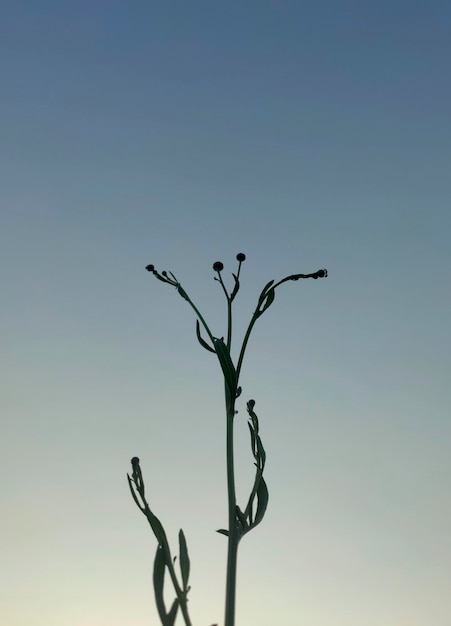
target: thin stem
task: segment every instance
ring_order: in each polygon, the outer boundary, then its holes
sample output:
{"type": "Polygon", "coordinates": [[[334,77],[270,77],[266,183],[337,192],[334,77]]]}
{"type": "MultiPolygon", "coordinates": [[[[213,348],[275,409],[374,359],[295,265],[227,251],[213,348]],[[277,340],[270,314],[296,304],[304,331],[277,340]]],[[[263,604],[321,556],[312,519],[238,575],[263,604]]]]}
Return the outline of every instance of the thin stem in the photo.
{"type": "Polygon", "coordinates": [[[239,539],[236,521],[236,499],[234,469],[234,448],[233,433],[234,411],[234,403],[227,416],[227,432],[226,436],[227,470],[228,504],[228,545],[226,587],[225,622],[225,626],[234,626],[235,618],[236,584],[237,560],[237,555],[239,539]]]}
{"type": "Polygon", "coordinates": [[[225,295],[228,300],[229,298],[229,296],[226,288],[222,279],[222,277],[220,271],[218,271],[218,279],[221,285],[225,295]]]}
{"type": "MultiPolygon", "coordinates": [[[[244,355],[249,338],[254,325],[259,316],[263,313],[259,309],[259,305],[257,308],[253,315],[245,335],[236,368],[237,376],[239,378],[241,368],[244,355]]],[[[273,290],[280,285],[289,280],[293,280],[295,281],[301,278],[312,278],[316,279],[319,277],[327,277],[327,270],[320,270],[316,272],[308,274],[297,274],[288,276],[271,286],[271,290],[273,290]]]]}
{"type": "Polygon", "coordinates": [[[254,313],[252,317],[245,335],[242,345],[236,369],[237,379],[239,379],[239,377],[245,352],[250,335],[252,330],[255,323],[258,318],[258,308],[254,313]]]}
{"type": "MultiPolygon", "coordinates": [[[[234,626],[235,620],[236,590],[237,560],[238,543],[239,541],[238,530],[236,522],[236,500],[235,479],[234,456],[234,434],[235,398],[232,398],[226,417],[226,456],[227,478],[228,502],[228,544],[226,586],[225,626],[234,626]]],[[[230,353],[231,348],[232,330],[232,299],[228,295],[220,275],[222,285],[227,298],[228,309],[227,332],[227,347],[230,353]]],[[[225,400],[227,408],[227,387],[225,393],[225,400]]]]}
{"type": "Polygon", "coordinates": [[[227,344],[226,344],[229,351],[229,353],[231,348],[232,332],[232,301],[228,296],[227,300],[228,308],[228,327],[227,340],[227,344]]]}
{"type": "Polygon", "coordinates": [[[222,278],[220,271],[218,271],[218,279],[217,279],[220,283],[226,297],[227,301],[228,309],[227,314],[228,312],[227,325],[228,330],[227,333],[227,340],[226,345],[230,353],[232,334],[232,300],[228,293],[222,278]]]}

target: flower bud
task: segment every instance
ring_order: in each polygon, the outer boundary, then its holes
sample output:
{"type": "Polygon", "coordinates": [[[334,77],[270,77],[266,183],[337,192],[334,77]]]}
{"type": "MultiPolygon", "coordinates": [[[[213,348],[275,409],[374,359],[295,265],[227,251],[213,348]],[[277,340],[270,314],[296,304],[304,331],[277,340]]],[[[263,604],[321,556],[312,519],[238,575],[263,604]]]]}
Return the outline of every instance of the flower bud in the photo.
{"type": "Polygon", "coordinates": [[[150,264],[148,265],[147,265],[145,269],[150,272],[153,272],[155,268],[154,269],[154,265],[150,264]]]}
{"type": "Polygon", "coordinates": [[[222,262],[218,261],[213,264],[213,270],[219,272],[223,270],[224,266],[222,262]]]}
{"type": "Polygon", "coordinates": [[[241,262],[245,261],[246,257],[247,256],[243,253],[238,253],[236,257],[236,259],[240,262],[241,262]]]}

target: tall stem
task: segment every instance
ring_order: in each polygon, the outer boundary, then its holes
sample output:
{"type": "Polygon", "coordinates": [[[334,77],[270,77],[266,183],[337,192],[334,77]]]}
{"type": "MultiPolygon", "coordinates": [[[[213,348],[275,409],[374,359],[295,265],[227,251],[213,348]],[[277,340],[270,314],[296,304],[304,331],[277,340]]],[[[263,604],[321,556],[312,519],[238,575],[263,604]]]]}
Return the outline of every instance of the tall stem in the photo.
{"type": "Polygon", "coordinates": [[[236,520],[236,499],[234,469],[234,449],[233,432],[234,410],[234,402],[227,416],[226,451],[227,457],[227,476],[228,498],[228,550],[227,563],[226,586],[225,621],[225,626],[234,626],[235,620],[236,577],[237,565],[237,554],[239,538],[236,520]]]}

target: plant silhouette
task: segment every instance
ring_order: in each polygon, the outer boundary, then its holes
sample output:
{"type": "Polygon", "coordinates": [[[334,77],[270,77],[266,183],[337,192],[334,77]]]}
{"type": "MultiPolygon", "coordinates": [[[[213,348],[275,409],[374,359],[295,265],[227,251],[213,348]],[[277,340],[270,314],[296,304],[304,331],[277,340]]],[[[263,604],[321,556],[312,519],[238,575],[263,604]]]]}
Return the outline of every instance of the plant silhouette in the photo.
{"type": "MultiPolygon", "coordinates": [[[[175,288],[179,294],[194,310],[196,317],[196,335],[201,347],[217,356],[224,380],[226,419],[226,457],[227,479],[228,526],[216,531],[228,538],[225,603],[225,626],[235,626],[235,599],[238,544],[244,535],[255,528],[263,519],[268,503],[268,489],[263,475],[266,459],[266,455],[259,432],[259,420],[254,410],[255,400],[251,399],[246,402],[252,456],[254,460],[255,472],[254,483],[245,507],[238,506],[236,499],[234,459],[234,423],[236,401],[242,391],[239,380],[245,353],[252,330],[256,322],[275,301],[275,289],[286,282],[310,278],[315,279],[327,277],[327,270],[322,269],[310,274],[292,274],[276,282],[270,280],[263,288],[245,334],[236,364],[232,360],[231,354],[232,336],[232,304],[239,291],[241,267],[247,256],[240,252],[236,257],[238,264],[237,272],[233,274],[233,287],[229,293],[222,276],[224,265],[219,261],[213,263],[214,279],[219,282],[227,301],[227,331],[224,338],[214,336],[201,313],[174,275],[166,271],[158,272],[152,264],[145,268],[160,281],[175,288]]],[[[163,525],[150,508],[146,498],[144,482],[138,456],[131,459],[132,470],[131,475],[127,474],[130,491],[137,506],[146,517],[157,540],[157,548],[154,561],[153,582],[157,609],[163,626],[174,626],[179,608],[186,626],[193,626],[188,611],[190,561],[185,536],[181,528],[179,532],[179,577],[175,568],[176,557],[172,555],[163,525]],[[171,580],[175,595],[170,610],[166,608],[164,597],[165,578],[166,572],[171,580]]]]}

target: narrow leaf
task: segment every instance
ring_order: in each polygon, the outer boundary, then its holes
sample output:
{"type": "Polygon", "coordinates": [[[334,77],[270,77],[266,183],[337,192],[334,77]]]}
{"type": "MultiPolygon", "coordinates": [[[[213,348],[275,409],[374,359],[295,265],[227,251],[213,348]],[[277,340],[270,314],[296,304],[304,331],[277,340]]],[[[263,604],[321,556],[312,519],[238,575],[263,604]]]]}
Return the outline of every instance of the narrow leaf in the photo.
{"type": "Polygon", "coordinates": [[[257,447],[258,457],[260,461],[261,470],[263,470],[265,464],[266,458],[266,453],[262,444],[260,436],[257,436],[256,443],[257,443],[257,447]]]}
{"type": "Polygon", "coordinates": [[[262,315],[269,307],[273,302],[275,297],[275,290],[273,287],[268,293],[266,300],[264,302],[263,308],[259,311],[258,316],[262,315]]]}
{"type": "Polygon", "coordinates": [[[127,473],[127,477],[129,485],[130,490],[133,498],[136,504],[143,513],[145,513],[145,509],[140,503],[136,495],[135,490],[133,486],[134,481],[132,480],[128,474],[127,473]]]}
{"type": "Polygon", "coordinates": [[[254,498],[250,499],[248,506],[249,511],[248,513],[249,525],[250,529],[253,525],[253,499],[254,498]]]}
{"type": "Polygon", "coordinates": [[[150,525],[159,544],[163,543],[166,537],[164,529],[160,521],[150,510],[147,505],[145,510],[143,511],[147,518],[150,525]]]}
{"type": "Polygon", "coordinates": [[[217,532],[224,535],[228,537],[229,535],[229,534],[228,530],[222,529],[220,529],[215,532],[217,532]]]}
{"type": "Polygon", "coordinates": [[[267,291],[271,286],[274,282],[274,280],[272,280],[268,282],[263,289],[259,297],[257,308],[257,309],[260,307],[264,300],[267,295],[267,291]]]}
{"type": "Polygon", "coordinates": [[[233,290],[230,296],[230,300],[232,301],[234,299],[238,292],[240,287],[240,285],[238,277],[233,272],[232,274],[235,280],[235,285],[233,290]]]}
{"type": "Polygon", "coordinates": [[[215,350],[205,342],[205,340],[201,337],[199,320],[196,320],[196,332],[197,338],[200,344],[207,350],[215,354],[215,350]]]}
{"type": "Polygon", "coordinates": [[[189,298],[187,294],[181,286],[179,283],[177,286],[177,290],[181,296],[183,298],[188,301],[189,301],[189,298]]]}
{"type": "Polygon", "coordinates": [[[268,504],[269,496],[268,490],[265,482],[263,478],[264,477],[260,477],[259,486],[257,492],[258,503],[254,521],[253,526],[255,526],[259,524],[263,518],[268,504]]]}
{"type": "Polygon", "coordinates": [[[156,553],[154,563],[153,576],[153,580],[156,604],[160,619],[163,625],[166,626],[167,622],[167,618],[163,592],[164,586],[165,567],[166,567],[164,551],[161,545],[158,545],[156,553]]]}
{"type": "Polygon", "coordinates": [[[179,534],[179,547],[180,563],[180,567],[183,585],[183,590],[186,591],[188,584],[189,575],[190,571],[190,561],[187,548],[186,540],[182,529],[180,529],[179,534]]]}
{"type": "Polygon", "coordinates": [[[256,442],[254,430],[250,422],[247,423],[249,428],[251,440],[251,446],[253,453],[255,459],[256,451],[256,442]]]}

